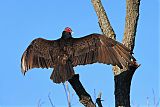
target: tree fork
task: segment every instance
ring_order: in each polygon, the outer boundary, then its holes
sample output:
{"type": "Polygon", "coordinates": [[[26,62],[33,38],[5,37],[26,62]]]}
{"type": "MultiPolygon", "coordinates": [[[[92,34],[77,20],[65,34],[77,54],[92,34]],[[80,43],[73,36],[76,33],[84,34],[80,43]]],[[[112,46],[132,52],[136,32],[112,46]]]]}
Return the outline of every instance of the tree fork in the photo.
{"type": "MultiPolygon", "coordinates": [[[[130,93],[131,81],[135,71],[140,65],[136,64],[138,65],[135,67],[130,67],[130,69],[126,70],[121,70],[117,67],[114,67],[113,69],[114,73],[115,89],[115,106],[118,107],[118,106],[125,107],[130,107],[130,93]]],[[[135,43],[136,32],[137,26],[139,15],[139,10],[140,0],[126,0],[126,12],[125,27],[123,39],[122,43],[132,51],[133,51],[135,43]]]]}
{"type": "MultiPolygon", "coordinates": [[[[136,67],[130,67],[130,69],[126,70],[118,68],[120,67],[115,66],[113,67],[115,86],[115,106],[118,107],[118,106],[123,107],[130,107],[130,89],[132,77],[135,71],[139,66],[138,63],[136,67]]],[[[122,43],[132,51],[133,51],[135,43],[136,30],[139,16],[139,10],[140,0],[126,0],[126,12],[125,29],[124,34],[123,41],[122,43]]],[[[116,38],[116,34],[115,34],[113,29],[110,23],[106,13],[101,2],[101,0],[91,0],[92,3],[96,13],[99,21],[98,22],[102,32],[106,36],[110,38],[114,39],[116,38]]]]}

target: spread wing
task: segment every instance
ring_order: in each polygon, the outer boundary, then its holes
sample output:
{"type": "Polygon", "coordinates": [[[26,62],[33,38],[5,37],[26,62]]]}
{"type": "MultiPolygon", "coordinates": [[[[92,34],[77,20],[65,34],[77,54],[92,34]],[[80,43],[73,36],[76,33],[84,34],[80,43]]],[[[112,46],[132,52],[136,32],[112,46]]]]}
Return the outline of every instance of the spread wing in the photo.
{"type": "Polygon", "coordinates": [[[73,60],[72,62],[73,66],[82,65],[90,64],[98,62],[100,63],[116,65],[120,67],[120,68],[127,67],[130,63],[131,65],[135,64],[131,60],[137,60],[130,54],[132,54],[130,50],[122,44],[112,39],[106,37],[106,36],[99,34],[90,34],[90,35],[80,38],[74,38],[73,45],[74,51],[73,60]]]}
{"type": "Polygon", "coordinates": [[[25,74],[26,71],[32,68],[53,68],[53,67],[56,62],[56,58],[59,53],[59,46],[57,40],[53,41],[54,40],[46,40],[42,38],[38,38],[34,40],[33,40],[27,48],[23,54],[21,60],[21,68],[23,73],[25,74]]]}

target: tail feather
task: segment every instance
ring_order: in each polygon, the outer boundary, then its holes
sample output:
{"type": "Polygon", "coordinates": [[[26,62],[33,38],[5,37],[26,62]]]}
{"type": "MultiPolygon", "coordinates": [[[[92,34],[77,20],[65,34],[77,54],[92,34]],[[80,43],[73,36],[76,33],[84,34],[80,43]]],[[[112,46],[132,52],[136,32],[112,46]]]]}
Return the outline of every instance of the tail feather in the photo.
{"type": "Polygon", "coordinates": [[[65,65],[57,65],[54,69],[54,70],[51,75],[50,78],[52,81],[53,79],[53,82],[57,83],[61,83],[62,82],[63,83],[71,78],[72,78],[72,77],[74,74],[73,66],[72,66],[71,62],[68,61],[65,65]]]}

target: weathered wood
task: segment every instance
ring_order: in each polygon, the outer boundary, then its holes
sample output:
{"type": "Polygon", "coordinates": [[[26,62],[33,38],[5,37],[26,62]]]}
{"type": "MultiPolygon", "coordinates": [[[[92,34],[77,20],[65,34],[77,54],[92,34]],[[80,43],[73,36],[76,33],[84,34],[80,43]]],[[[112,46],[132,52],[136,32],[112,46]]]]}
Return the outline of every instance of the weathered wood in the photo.
{"type": "MultiPolygon", "coordinates": [[[[120,70],[119,68],[115,68],[114,74],[115,74],[114,78],[115,82],[115,102],[116,107],[120,106],[129,107],[130,107],[130,89],[132,77],[135,71],[138,67],[137,65],[137,67],[133,67],[128,70],[120,70]],[[117,69],[119,70],[116,70],[117,69]]],[[[139,10],[140,0],[126,0],[126,12],[125,29],[122,43],[131,50],[133,51],[135,43],[136,32],[137,26],[139,15],[139,10]]]]}
{"type": "Polygon", "coordinates": [[[86,107],[96,107],[96,106],[93,102],[90,95],[88,94],[82,85],[79,79],[79,74],[75,74],[72,78],[68,80],[68,81],[71,85],[75,91],[76,93],[79,97],[80,102],[86,107]]]}
{"type": "Polygon", "coordinates": [[[130,69],[126,71],[114,76],[115,90],[114,95],[115,93],[115,106],[117,107],[121,106],[119,107],[130,107],[130,90],[132,77],[134,73],[137,68],[135,67],[130,67],[130,69]]]}
{"type": "MultiPolygon", "coordinates": [[[[137,67],[128,67],[131,68],[127,70],[125,69],[121,69],[118,67],[117,66],[113,67],[114,76],[115,86],[115,106],[129,107],[130,105],[130,89],[132,77],[135,71],[138,67],[138,65],[137,63],[137,67]]],[[[140,0],[126,0],[126,16],[125,29],[124,33],[123,42],[122,43],[131,50],[133,51],[135,43],[135,41],[136,31],[139,14],[139,10],[140,0]]],[[[116,36],[112,27],[110,23],[106,13],[102,5],[101,0],[91,0],[94,8],[98,17],[99,24],[102,32],[104,34],[108,37],[115,39],[116,36]]]]}
{"type": "Polygon", "coordinates": [[[97,15],[99,21],[98,22],[100,27],[103,34],[106,34],[104,35],[110,38],[115,39],[116,37],[116,36],[112,27],[107,16],[107,15],[101,2],[101,0],[91,0],[92,3],[97,15]]]}
{"type": "Polygon", "coordinates": [[[126,0],[126,14],[125,25],[125,29],[122,43],[131,50],[133,51],[135,43],[136,32],[137,26],[139,15],[139,10],[140,0],[126,0]]]}

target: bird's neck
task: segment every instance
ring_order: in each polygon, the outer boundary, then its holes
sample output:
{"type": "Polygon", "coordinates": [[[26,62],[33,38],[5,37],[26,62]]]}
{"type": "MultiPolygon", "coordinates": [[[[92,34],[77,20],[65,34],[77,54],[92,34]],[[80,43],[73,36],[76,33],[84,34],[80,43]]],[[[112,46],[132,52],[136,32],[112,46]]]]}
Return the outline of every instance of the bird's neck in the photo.
{"type": "Polygon", "coordinates": [[[64,31],[62,33],[62,37],[60,38],[67,39],[72,37],[71,33],[64,31]]]}

